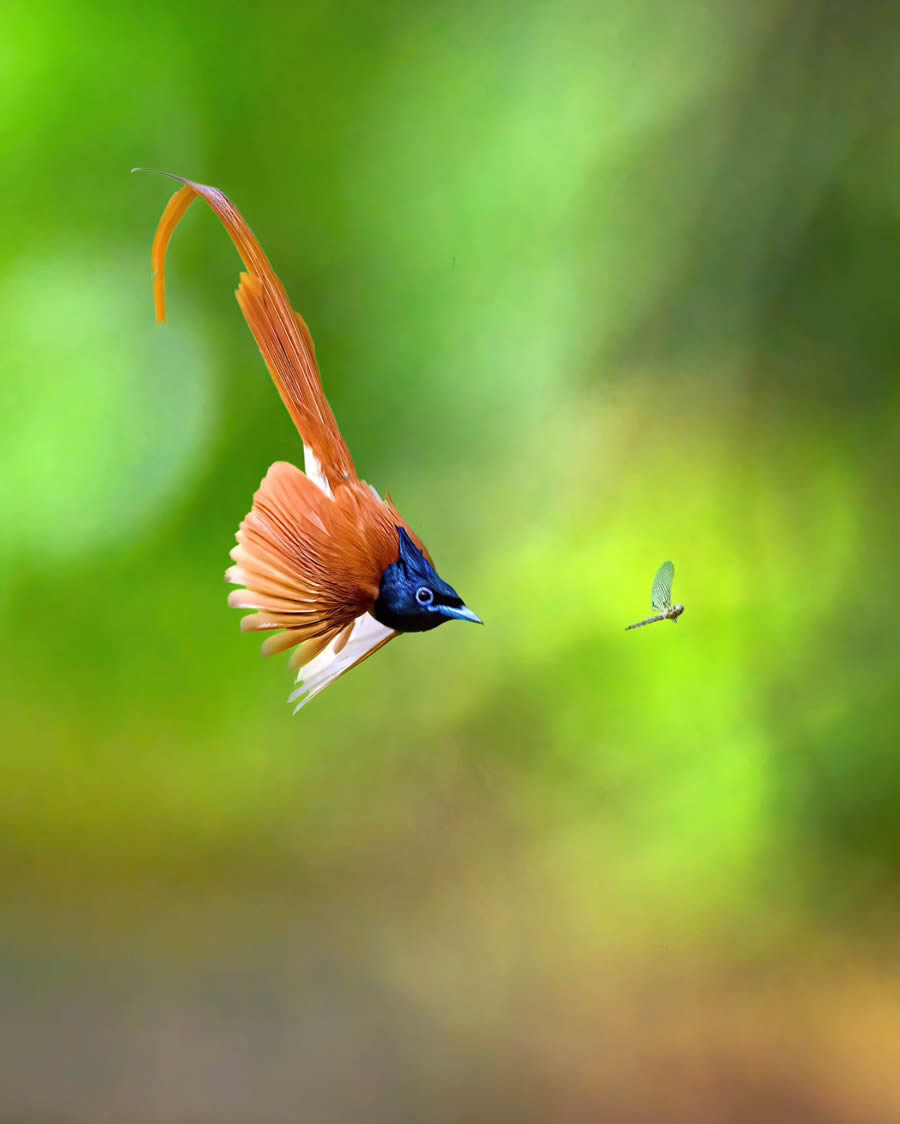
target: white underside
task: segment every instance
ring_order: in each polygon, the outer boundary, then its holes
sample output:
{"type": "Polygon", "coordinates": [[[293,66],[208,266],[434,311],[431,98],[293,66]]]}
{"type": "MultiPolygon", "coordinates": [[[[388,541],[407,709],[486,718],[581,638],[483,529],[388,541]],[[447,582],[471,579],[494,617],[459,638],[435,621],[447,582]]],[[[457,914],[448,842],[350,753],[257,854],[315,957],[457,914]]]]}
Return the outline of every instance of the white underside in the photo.
{"type": "Polygon", "coordinates": [[[297,675],[297,681],[300,685],[289,697],[289,702],[297,702],[295,713],[342,674],[347,671],[375,648],[395,633],[382,624],[369,613],[364,613],[353,622],[351,634],[345,645],[336,653],[334,649],[340,638],[336,636],[323,651],[300,669],[297,675]]]}

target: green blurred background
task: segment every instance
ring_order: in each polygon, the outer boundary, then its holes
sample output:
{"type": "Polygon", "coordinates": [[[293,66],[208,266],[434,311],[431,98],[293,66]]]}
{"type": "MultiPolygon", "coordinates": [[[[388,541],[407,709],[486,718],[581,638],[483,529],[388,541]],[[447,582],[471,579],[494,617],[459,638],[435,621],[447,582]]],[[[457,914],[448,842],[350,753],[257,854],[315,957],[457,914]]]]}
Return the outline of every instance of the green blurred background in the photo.
{"type": "Polygon", "coordinates": [[[2,210],[0,706],[0,1118],[4,1121],[491,1121],[897,1121],[900,1117],[898,500],[900,80],[892,6],[815,2],[382,3],[40,4],[6,0],[0,38],[0,206],[2,210]],[[128,168],[158,166],[222,187],[242,209],[314,334],[327,392],[362,475],[393,498],[487,628],[450,627],[395,643],[291,718],[287,660],[260,661],[256,638],[242,637],[222,579],[236,527],[269,463],[303,453],[233,298],[240,263],[214,217],[198,203],[173,240],[168,326],[153,323],[150,241],[173,185],[128,168]],[[651,578],[662,559],[674,559],[680,626],[622,631],[648,612],[651,578]]]}

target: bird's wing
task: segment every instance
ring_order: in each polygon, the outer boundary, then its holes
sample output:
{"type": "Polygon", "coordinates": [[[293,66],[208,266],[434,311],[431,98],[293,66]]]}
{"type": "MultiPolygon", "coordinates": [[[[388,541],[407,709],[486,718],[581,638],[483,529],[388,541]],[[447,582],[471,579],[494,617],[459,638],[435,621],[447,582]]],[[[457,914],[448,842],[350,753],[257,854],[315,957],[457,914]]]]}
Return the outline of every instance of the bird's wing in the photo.
{"type": "Polygon", "coordinates": [[[167,247],[176,227],[195,198],[202,197],[224,225],[248,270],[242,276],[236,296],[279,392],[303,440],[306,452],[305,464],[315,482],[329,494],[342,482],[357,480],[354,464],[324,393],[310,333],[301,316],[293,311],[283,286],[241,213],[224,194],[215,188],[175,177],[183,185],[170,201],[160,221],[153,246],[154,289],[157,321],[165,321],[165,267],[167,247]]]}
{"type": "Polygon", "coordinates": [[[371,618],[370,612],[378,598],[382,573],[398,556],[397,525],[406,525],[392,504],[378,500],[362,481],[338,487],[333,496],[319,489],[308,476],[287,462],[273,463],[255,495],[251,511],[241,523],[226,580],[239,587],[228,596],[231,607],[254,610],[241,620],[242,631],[270,633],[262,643],[263,656],[293,649],[291,663],[304,687],[290,698],[305,696],[299,706],[398,634],[371,618]]]}
{"type": "Polygon", "coordinates": [[[660,567],[654,579],[652,591],[652,607],[658,611],[671,607],[671,592],[674,573],[674,567],[672,561],[666,561],[660,567]]]}
{"type": "Polygon", "coordinates": [[[396,521],[403,522],[392,507],[377,500],[361,481],[338,488],[333,498],[321,490],[299,469],[285,461],[272,464],[254,497],[252,509],[241,523],[231,556],[235,564],[226,573],[226,581],[244,587],[229,594],[230,606],[256,610],[241,622],[243,632],[276,632],[263,642],[263,655],[270,655],[309,641],[323,641],[322,646],[374,606],[379,594],[382,573],[399,555],[396,521]]]}

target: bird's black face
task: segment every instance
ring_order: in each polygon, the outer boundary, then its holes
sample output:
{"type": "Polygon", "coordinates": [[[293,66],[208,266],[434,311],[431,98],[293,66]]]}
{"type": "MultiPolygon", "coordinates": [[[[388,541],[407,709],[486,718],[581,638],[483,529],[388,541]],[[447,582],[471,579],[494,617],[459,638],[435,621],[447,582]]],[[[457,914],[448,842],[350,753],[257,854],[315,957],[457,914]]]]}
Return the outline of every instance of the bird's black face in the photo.
{"type": "Polygon", "coordinates": [[[483,623],[463,602],[454,589],[442,580],[413,542],[404,528],[398,527],[400,557],[382,575],[379,597],[372,611],[378,621],[388,627],[400,632],[413,632],[430,630],[450,619],[458,619],[478,623],[483,623]]]}

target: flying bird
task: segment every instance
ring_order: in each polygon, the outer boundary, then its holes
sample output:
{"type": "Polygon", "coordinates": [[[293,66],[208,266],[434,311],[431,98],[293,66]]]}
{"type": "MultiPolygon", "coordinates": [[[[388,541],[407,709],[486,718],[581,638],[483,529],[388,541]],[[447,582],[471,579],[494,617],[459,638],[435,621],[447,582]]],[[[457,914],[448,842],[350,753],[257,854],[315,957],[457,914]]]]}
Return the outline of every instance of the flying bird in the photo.
{"type": "Polygon", "coordinates": [[[323,390],[311,335],[302,317],[294,312],[284,288],[242,215],[220,190],[173,176],[183,185],[171,199],[159,223],[152,250],[156,319],[165,322],[165,267],[167,247],[174,231],[195,198],[203,198],[226,228],[246,268],[235,295],[283,401],[300,434],[304,449],[304,471],[285,461],[272,464],[254,496],[252,508],[239,527],[225,581],[239,587],[228,596],[229,606],[254,611],[241,619],[241,631],[269,633],[261,647],[265,656],[293,649],[290,663],[299,685],[289,698],[296,711],[336,680],[402,633],[428,631],[451,619],[482,623],[449,584],[439,578],[428,550],[392,504],[359,477],[323,390]]]}
{"type": "Polygon", "coordinates": [[[672,561],[666,561],[660,567],[654,579],[652,590],[652,606],[658,614],[644,620],[626,627],[626,631],[664,620],[671,620],[675,623],[684,610],[681,604],[671,605],[671,592],[674,575],[674,567],[672,561]]]}

